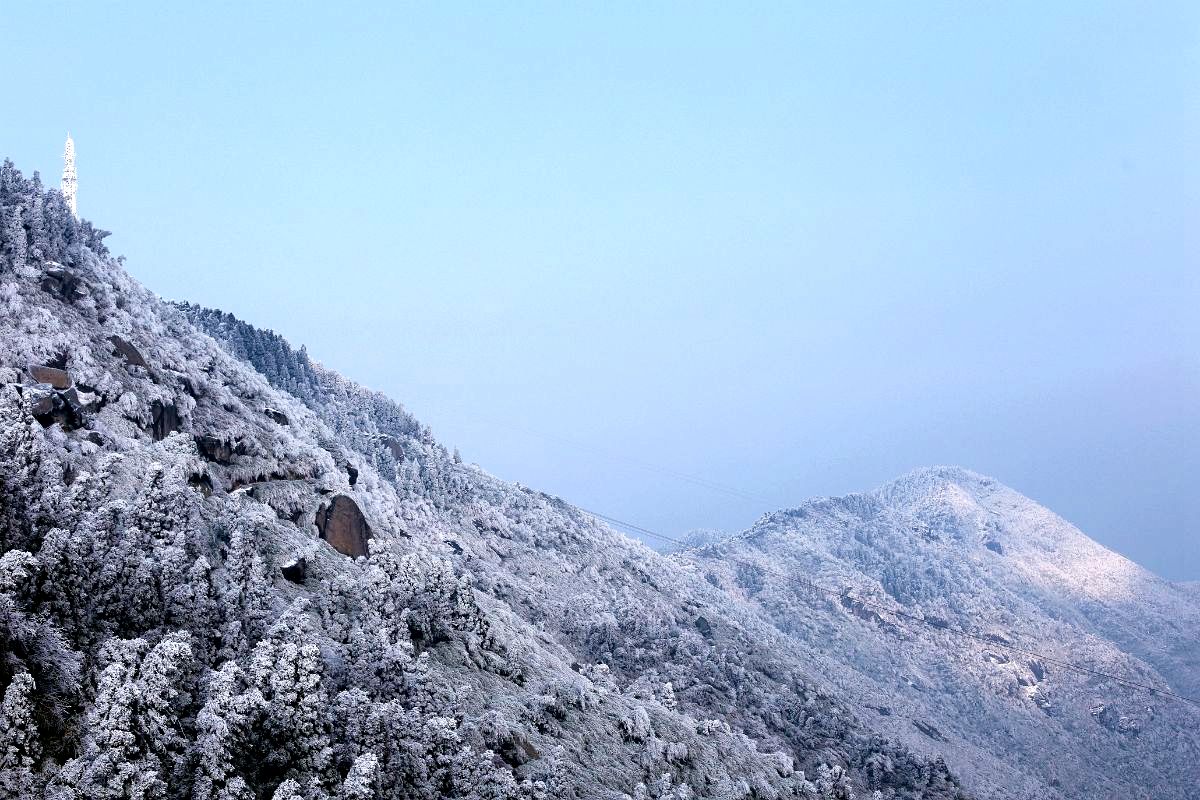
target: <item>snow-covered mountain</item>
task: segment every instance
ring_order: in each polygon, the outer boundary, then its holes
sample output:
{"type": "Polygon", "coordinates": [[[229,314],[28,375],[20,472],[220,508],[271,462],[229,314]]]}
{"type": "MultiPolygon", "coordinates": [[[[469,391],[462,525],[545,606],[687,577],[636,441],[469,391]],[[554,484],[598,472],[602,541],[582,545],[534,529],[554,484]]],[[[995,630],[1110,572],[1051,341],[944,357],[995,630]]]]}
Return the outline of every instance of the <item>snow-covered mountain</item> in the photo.
{"type": "Polygon", "coordinates": [[[743,534],[675,556],[807,647],[838,695],[855,702],[862,713],[876,712],[875,724],[916,750],[940,754],[969,787],[990,786],[1018,797],[1047,797],[1046,785],[1069,797],[1193,798],[1200,784],[1200,707],[1059,667],[1058,660],[1194,697],[1200,678],[1200,604],[1189,587],[1170,583],[1092,541],[1060,517],[992,479],[955,467],[913,472],[871,493],[810,501],[795,509],[769,514],[743,534]],[[800,581],[846,590],[844,596],[828,596],[800,581]],[[932,626],[889,613],[889,609],[932,622],[932,626]],[[985,641],[959,636],[953,630],[968,631],[985,641]]]}
{"type": "Polygon", "coordinates": [[[1195,782],[1197,716],[1191,709],[965,643],[948,634],[911,633],[853,600],[864,596],[1162,686],[1194,687],[1195,593],[1163,583],[1100,548],[1017,494],[965,472],[922,472],[876,493],[773,514],[744,534],[663,557],[556,498],[500,480],[460,460],[397,403],[348,381],[275,336],[220,312],[165,303],[135,282],[103,248],[103,233],[73,219],[58,193],[25,179],[8,162],[0,170],[0,749],[0,797],[320,800],[324,798],[789,798],[1126,797],[1185,797],[1195,782]],[[852,589],[846,598],[809,596],[788,581],[789,571],[852,589]]]}
{"type": "Polygon", "coordinates": [[[60,197],[5,164],[0,170],[0,598],[0,797],[105,798],[528,798],[849,797],[854,790],[904,798],[962,796],[946,765],[883,739],[806,672],[801,648],[698,576],[554,498],[504,482],[460,462],[399,406],[309,361],[268,334],[253,336],[245,353],[200,331],[185,312],[140,287],[102,247],[103,233],[75,220],[60,197]]]}

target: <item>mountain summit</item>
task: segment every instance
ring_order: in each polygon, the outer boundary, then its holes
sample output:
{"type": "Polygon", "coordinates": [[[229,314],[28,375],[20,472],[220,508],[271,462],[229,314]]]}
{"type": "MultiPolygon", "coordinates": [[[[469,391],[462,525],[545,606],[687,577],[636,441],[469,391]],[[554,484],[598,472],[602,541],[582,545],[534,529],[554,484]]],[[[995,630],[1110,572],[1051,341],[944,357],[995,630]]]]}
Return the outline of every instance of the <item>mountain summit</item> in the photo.
{"type": "Polygon", "coordinates": [[[1071,664],[1177,693],[1195,696],[1200,678],[1200,607],[1192,590],[1164,580],[1093,541],[1057,515],[993,479],[955,466],[916,470],[872,492],[810,501],[794,509],[768,514],[751,529],[721,542],[676,555],[801,645],[838,695],[854,699],[887,733],[919,750],[940,754],[972,786],[996,786],[1000,796],[1037,797],[1048,786],[1070,797],[1187,797],[1200,778],[1196,769],[1198,708],[1061,665],[1071,664]],[[815,591],[808,584],[839,588],[838,597],[815,591]]]}

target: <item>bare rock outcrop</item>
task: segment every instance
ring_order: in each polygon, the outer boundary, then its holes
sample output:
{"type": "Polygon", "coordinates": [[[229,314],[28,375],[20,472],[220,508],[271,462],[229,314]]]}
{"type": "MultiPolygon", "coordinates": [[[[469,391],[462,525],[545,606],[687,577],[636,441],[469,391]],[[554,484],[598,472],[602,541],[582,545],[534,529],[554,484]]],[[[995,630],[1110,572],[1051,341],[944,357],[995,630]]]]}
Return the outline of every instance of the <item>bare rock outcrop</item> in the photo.
{"type": "Polygon", "coordinates": [[[165,403],[156,400],[152,403],[151,412],[151,422],[149,431],[156,442],[166,438],[169,434],[179,429],[181,421],[176,405],[172,403],[165,403]]]}
{"type": "Polygon", "coordinates": [[[141,353],[136,347],[121,337],[116,335],[109,336],[109,341],[113,346],[113,354],[119,356],[130,366],[148,369],[148,365],[141,353]]]}
{"type": "Polygon", "coordinates": [[[371,529],[360,509],[353,499],[345,495],[337,495],[327,504],[322,504],[316,513],[314,521],[320,536],[339,552],[350,557],[366,556],[369,552],[368,542],[372,535],[371,529]]]}
{"type": "Polygon", "coordinates": [[[67,370],[50,366],[35,364],[31,364],[28,368],[29,373],[35,382],[48,385],[55,389],[61,390],[69,388],[72,382],[67,370]]]}

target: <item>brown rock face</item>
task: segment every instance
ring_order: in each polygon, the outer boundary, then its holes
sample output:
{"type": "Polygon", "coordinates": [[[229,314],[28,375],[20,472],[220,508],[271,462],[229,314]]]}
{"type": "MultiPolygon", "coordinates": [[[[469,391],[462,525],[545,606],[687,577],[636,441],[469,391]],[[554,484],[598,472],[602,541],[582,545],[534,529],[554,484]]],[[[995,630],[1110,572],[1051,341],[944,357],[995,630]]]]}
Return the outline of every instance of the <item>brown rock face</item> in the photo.
{"type": "Polygon", "coordinates": [[[75,430],[84,424],[84,408],[75,389],[71,388],[64,391],[59,390],[33,389],[28,392],[28,397],[31,413],[44,428],[58,423],[65,431],[75,430]]]}
{"type": "Polygon", "coordinates": [[[40,365],[30,365],[28,369],[30,374],[36,382],[49,385],[55,389],[67,389],[71,384],[71,380],[66,370],[48,366],[40,365]]]}
{"type": "Polygon", "coordinates": [[[365,518],[355,502],[349,496],[339,495],[333,498],[330,504],[323,504],[318,510],[314,521],[321,537],[339,552],[350,557],[368,556],[368,540],[373,536],[365,518]]]}
{"type": "Polygon", "coordinates": [[[114,335],[109,337],[109,341],[114,347],[113,353],[123,358],[129,366],[138,366],[136,367],[149,368],[140,352],[130,343],[119,336],[114,335]]]}
{"type": "Polygon", "coordinates": [[[235,456],[246,455],[247,449],[242,441],[229,441],[217,436],[206,434],[194,437],[199,454],[207,460],[224,465],[230,465],[235,456]]]}

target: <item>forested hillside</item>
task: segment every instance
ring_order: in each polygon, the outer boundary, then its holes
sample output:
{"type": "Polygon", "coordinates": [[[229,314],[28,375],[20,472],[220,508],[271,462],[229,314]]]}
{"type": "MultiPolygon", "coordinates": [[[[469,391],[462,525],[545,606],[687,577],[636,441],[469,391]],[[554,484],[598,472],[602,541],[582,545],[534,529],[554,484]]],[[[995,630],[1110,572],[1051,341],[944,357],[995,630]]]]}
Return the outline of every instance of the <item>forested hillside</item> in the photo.
{"type": "Polygon", "coordinates": [[[186,314],[139,286],[101,246],[102,234],[72,218],[57,191],[47,191],[6,163],[0,173],[0,643],[0,796],[70,798],[689,798],[840,798],[879,791],[882,797],[959,797],[962,793],[944,765],[879,737],[807,673],[802,651],[687,569],[609,530],[562,502],[463,466],[400,408],[279,346],[234,353],[195,327],[186,314]],[[239,357],[258,363],[278,387],[239,357]]]}
{"type": "Polygon", "coordinates": [[[1105,550],[1012,490],[961,470],[920,472],[873,494],[818,501],[767,516],[751,531],[726,539],[704,532],[679,554],[661,556],[556,498],[496,478],[456,457],[396,402],[345,379],[280,338],[222,312],[162,301],[131,278],[103,247],[103,232],[73,218],[61,199],[5,162],[0,177],[0,797],[316,800],[362,798],[638,798],[996,798],[1187,797],[1195,777],[1197,715],[1179,704],[1010,656],[1002,642],[1024,643],[1180,690],[1195,688],[1196,592],[1158,580],[1105,550]],[[910,630],[861,598],[997,637],[995,649],[910,630]],[[846,590],[830,598],[801,590],[806,579],[846,590]]]}
{"type": "Polygon", "coordinates": [[[1173,585],[1094,542],[1056,515],[998,482],[961,468],[919,470],[870,493],[809,501],[795,509],[772,513],[743,534],[677,555],[752,609],[769,616],[777,629],[805,643],[841,697],[854,700],[894,737],[943,756],[970,786],[1003,786],[1030,798],[1043,796],[1047,785],[1070,797],[1191,798],[1200,784],[1200,706],[1104,678],[1100,673],[1194,697],[1200,677],[1200,604],[1186,586],[1173,585]],[[843,589],[839,597],[812,590],[809,583],[843,589]],[[1062,667],[1077,663],[1093,675],[1062,667]]]}

